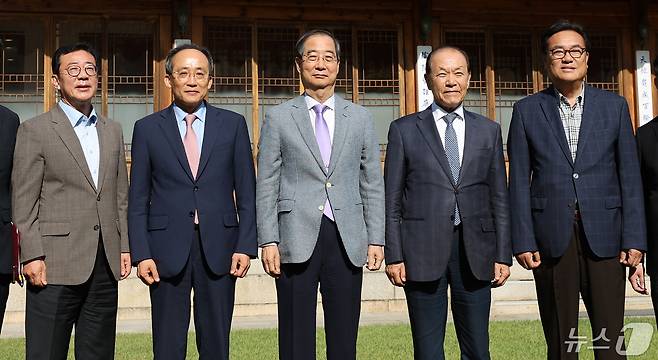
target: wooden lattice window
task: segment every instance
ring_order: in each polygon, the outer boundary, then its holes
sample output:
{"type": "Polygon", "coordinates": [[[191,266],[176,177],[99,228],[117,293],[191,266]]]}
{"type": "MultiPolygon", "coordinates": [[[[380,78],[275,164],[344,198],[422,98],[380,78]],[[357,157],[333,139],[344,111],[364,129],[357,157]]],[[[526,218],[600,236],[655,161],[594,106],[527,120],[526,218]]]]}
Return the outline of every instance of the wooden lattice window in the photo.
{"type": "MultiPolygon", "coordinates": [[[[212,55],[215,63],[213,78],[213,85],[209,92],[209,101],[213,104],[240,113],[247,119],[251,119],[252,109],[252,26],[245,24],[214,20],[206,22],[204,40],[212,55]]],[[[250,132],[253,131],[251,121],[247,121],[250,132]]]]}
{"type": "Polygon", "coordinates": [[[43,25],[38,21],[31,21],[24,19],[0,19],[0,103],[16,112],[22,121],[40,114],[43,110],[44,89],[43,48],[43,25]]]}

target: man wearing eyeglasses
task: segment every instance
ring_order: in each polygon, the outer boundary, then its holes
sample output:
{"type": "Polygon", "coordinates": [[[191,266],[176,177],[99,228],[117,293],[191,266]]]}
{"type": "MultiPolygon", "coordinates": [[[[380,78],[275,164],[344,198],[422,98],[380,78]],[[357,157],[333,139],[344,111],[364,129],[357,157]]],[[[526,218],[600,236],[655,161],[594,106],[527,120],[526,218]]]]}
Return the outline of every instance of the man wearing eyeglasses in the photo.
{"type": "Polygon", "coordinates": [[[98,84],[98,54],[86,44],[78,44],[58,48],[52,56],[52,85],[59,91],[60,101],[51,111],[21,123],[17,135],[12,178],[12,199],[13,219],[21,234],[20,253],[27,284],[25,329],[27,359],[65,359],[67,355],[72,329],[75,325],[75,356],[80,359],[112,359],[114,355],[117,305],[117,281],[127,277],[131,272],[126,213],[127,209],[128,185],[122,130],[120,124],[97,114],[92,103],[98,84]]]}
{"type": "Polygon", "coordinates": [[[626,358],[618,352],[618,340],[623,341],[625,286],[625,267],[638,265],[646,248],[646,236],[642,188],[637,150],[627,103],[622,97],[585,84],[590,45],[587,34],[580,25],[562,21],[548,28],[543,36],[543,49],[546,56],[545,66],[552,84],[549,88],[515,103],[508,138],[509,168],[513,250],[519,263],[534,274],[540,313],[550,359],[577,359],[578,334],[579,293],[586,306],[592,325],[592,339],[588,339],[598,359],[626,358]]]}
{"type": "Polygon", "coordinates": [[[383,260],[384,230],[384,195],[379,150],[372,117],[366,109],[345,100],[334,93],[340,60],[340,46],[333,34],[324,30],[313,30],[303,34],[297,42],[295,63],[305,90],[304,94],[273,108],[265,114],[258,153],[257,208],[259,244],[262,248],[262,260],[265,271],[276,279],[279,326],[279,359],[315,359],[317,290],[319,285],[323,303],[328,360],[352,360],[356,358],[356,343],[360,311],[361,289],[364,263],[370,271],[379,269],[383,260]]]}
{"type": "Polygon", "coordinates": [[[137,121],[133,131],[130,196],[128,221],[132,257],[137,266],[137,275],[149,287],[152,311],[153,351],[155,359],[185,359],[191,306],[190,295],[194,289],[194,319],[199,359],[229,359],[229,335],[233,310],[236,279],[246,276],[252,258],[257,256],[255,193],[255,176],[249,135],[244,116],[212,106],[204,100],[212,84],[214,62],[209,50],[192,43],[171,49],[165,60],[165,85],[172,89],[174,101],[168,108],[137,121]]]}

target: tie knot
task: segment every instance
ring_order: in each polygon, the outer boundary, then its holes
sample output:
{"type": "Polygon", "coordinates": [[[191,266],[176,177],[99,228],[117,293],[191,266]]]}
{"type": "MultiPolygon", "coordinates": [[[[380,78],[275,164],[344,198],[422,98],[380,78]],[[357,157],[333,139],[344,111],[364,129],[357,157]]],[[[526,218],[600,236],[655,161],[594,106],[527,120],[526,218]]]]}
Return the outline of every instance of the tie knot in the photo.
{"type": "Polygon", "coordinates": [[[316,114],[317,115],[323,114],[323,113],[327,108],[328,107],[322,104],[317,104],[312,107],[312,108],[316,114]]]}
{"type": "Polygon", "coordinates": [[[445,122],[449,125],[453,124],[451,123],[459,116],[455,113],[448,113],[450,114],[446,114],[443,118],[445,122]]]}
{"type": "Polygon", "coordinates": [[[191,127],[193,123],[197,118],[198,117],[194,114],[188,114],[185,116],[185,120],[188,127],[191,127]]]}

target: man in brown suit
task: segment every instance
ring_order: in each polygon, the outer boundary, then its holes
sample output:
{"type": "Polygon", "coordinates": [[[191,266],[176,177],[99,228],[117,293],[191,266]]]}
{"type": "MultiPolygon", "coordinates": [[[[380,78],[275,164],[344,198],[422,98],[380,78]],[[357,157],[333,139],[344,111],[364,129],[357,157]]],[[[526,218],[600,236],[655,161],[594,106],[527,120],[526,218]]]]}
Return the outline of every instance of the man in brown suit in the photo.
{"type": "Polygon", "coordinates": [[[26,301],[26,359],[66,359],[72,328],[75,324],[75,358],[80,359],[112,359],[114,355],[117,301],[117,281],[128,276],[131,270],[127,229],[127,202],[128,184],[121,128],[119,124],[97,115],[91,103],[98,84],[97,54],[85,43],[58,48],[53,56],[53,86],[60,92],[61,100],[53,109],[21,124],[18,130],[12,178],[13,219],[21,234],[21,260],[24,265],[23,272],[28,281],[26,301]]]}

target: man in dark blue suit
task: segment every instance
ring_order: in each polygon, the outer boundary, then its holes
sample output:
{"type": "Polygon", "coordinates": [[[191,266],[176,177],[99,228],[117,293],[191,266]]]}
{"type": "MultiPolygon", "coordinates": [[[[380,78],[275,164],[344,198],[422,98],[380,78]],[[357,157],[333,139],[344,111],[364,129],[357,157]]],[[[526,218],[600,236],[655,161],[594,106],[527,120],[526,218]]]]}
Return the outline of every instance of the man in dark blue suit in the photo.
{"type": "Polygon", "coordinates": [[[153,349],[155,359],[184,359],[190,315],[190,292],[194,288],[194,315],[198,350],[201,359],[229,359],[229,335],[234,302],[235,279],[246,275],[252,258],[257,256],[255,212],[255,176],[248,132],[244,116],[209,105],[203,100],[212,84],[213,60],[207,49],[191,44],[175,48],[167,55],[165,84],[173,90],[174,102],[170,107],[139,120],[135,125],[132,144],[131,186],[129,200],[129,232],[132,257],[138,268],[138,275],[150,288],[152,311],[153,349]]]}
{"type": "Polygon", "coordinates": [[[534,273],[540,313],[550,359],[578,358],[577,333],[580,294],[590,316],[596,359],[613,359],[624,358],[616,349],[619,340],[623,340],[622,328],[624,315],[625,285],[625,266],[637,266],[646,247],[646,236],[642,189],[637,150],[627,103],[623,97],[585,85],[590,46],[587,34],[579,25],[563,21],[552,25],[543,35],[543,50],[546,55],[545,65],[553,86],[515,103],[508,139],[513,250],[519,263],[534,273]]]}
{"type": "Polygon", "coordinates": [[[434,50],[427,58],[426,79],[436,101],[425,110],[396,120],[390,125],[385,167],[386,221],[386,272],[393,285],[404,287],[408,305],[416,360],[444,359],[444,343],[448,302],[447,289],[450,284],[452,313],[463,359],[490,359],[488,325],[491,300],[491,287],[502,286],[508,277],[512,258],[509,218],[509,204],[500,125],[480,115],[465,110],[463,104],[470,78],[468,55],[458,48],[446,46],[434,50]]]}
{"type": "Polygon", "coordinates": [[[12,170],[14,149],[19,121],[18,115],[5,107],[0,106],[0,330],[1,330],[7,301],[9,293],[9,286],[12,280],[12,248],[11,203],[11,176],[12,170]]]}

